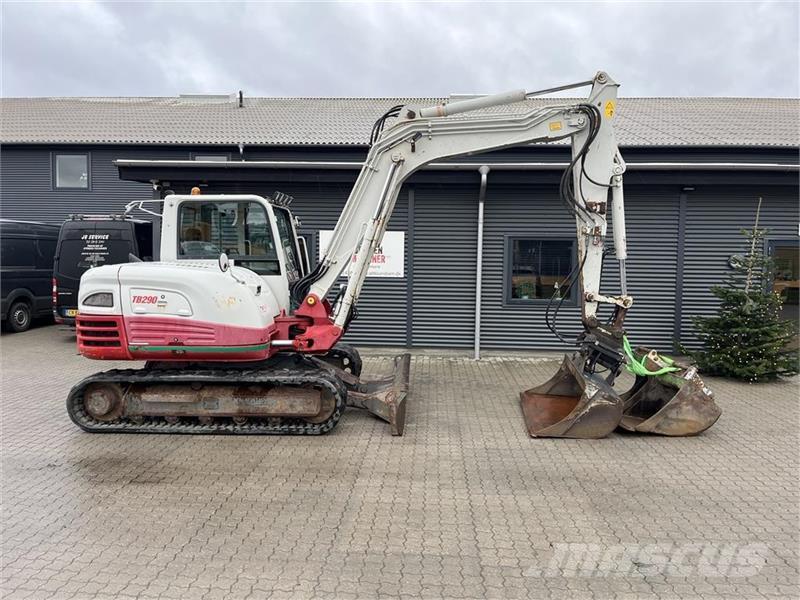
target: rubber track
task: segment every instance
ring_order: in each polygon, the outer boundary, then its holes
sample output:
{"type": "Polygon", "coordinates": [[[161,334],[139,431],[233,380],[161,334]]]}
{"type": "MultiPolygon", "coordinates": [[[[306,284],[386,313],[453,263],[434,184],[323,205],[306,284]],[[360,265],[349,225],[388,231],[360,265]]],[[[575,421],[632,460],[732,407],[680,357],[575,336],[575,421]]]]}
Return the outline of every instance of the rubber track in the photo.
{"type": "Polygon", "coordinates": [[[142,433],[197,434],[264,435],[318,435],[326,433],[334,428],[344,411],[346,400],[346,389],[341,381],[324,371],[309,365],[298,365],[294,368],[264,368],[243,370],[238,368],[186,369],[175,371],[156,369],[127,369],[113,370],[97,373],[83,380],[72,388],[67,399],[67,411],[72,421],[86,431],[96,433],[142,433]],[[202,424],[190,417],[173,424],[169,423],[162,417],[145,417],[144,423],[135,423],[123,417],[116,421],[108,422],[98,421],[86,413],[83,407],[83,393],[88,385],[99,382],[120,384],[123,388],[130,384],[193,383],[238,385],[245,384],[265,384],[296,386],[310,384],[327,387],[336,397],[336,407],[330,418],[321,423],[314,424],[299,418],[274,418],[254,420],[250,418],[248,422],[240,425],[233,422],[231,418],[219,417],[209,424],[202,424]]]}

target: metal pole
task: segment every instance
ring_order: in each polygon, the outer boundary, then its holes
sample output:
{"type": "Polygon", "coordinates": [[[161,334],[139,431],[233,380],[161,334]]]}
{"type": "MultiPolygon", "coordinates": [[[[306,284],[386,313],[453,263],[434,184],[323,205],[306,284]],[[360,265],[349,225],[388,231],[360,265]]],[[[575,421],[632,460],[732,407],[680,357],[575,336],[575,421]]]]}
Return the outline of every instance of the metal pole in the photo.
{"type": "Polygon", "coordinates": [[[484,207],[488,177],[491,168],[486,165],[482,165],[479,169],[481,177],[478,206],[477,256],[475,296],[475,321],[474,344],[474,360],[480,360],[481,311],[482,281],[483,253],[484,207]]]}

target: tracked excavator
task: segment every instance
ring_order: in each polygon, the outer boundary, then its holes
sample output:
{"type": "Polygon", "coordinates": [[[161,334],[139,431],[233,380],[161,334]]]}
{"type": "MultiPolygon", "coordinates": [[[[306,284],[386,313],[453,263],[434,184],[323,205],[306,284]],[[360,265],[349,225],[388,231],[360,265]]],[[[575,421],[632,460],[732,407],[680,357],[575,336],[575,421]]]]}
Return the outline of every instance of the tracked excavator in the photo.
{"type": "MultiPolygon", "coordinates": [[[[578,261],[565,286],[579,285],[583,333],[575,340],[561,340],[576,347],[552,379],[520,394],[522,410],[529,433],[535,437],[599,438],[619,427],[632,431],[676,435],[695,435],[712,425],[721,414],[695,369],[649,350],[630,347],[622,325],[634,299],[627,293],[625,220],[622,179],[626,168],[614,137],[618,85],[603,71],[588,81],[535,92],[520,90],[432,106],[397,105],[380,117],[373,126],[369,152],[322,259],[312,270],[289,209],[276,199],[250,195],[169,195],[158,214],[161,224],[161,261],[96,267],[82,275],[76,338],[80,353],[88,359],[146,361],[143,369],[113,369],[86,378],[72,389],[67,400],[69,416],[83,429],[94,432],[227,433],[236,434],[322,434],[334,428],[347,406],[365,409],[389,423],[392,434],[403,435],[410,355],[396,357],[394,375],[375,381],[362,380],[359,352],[340,341],[357,314],[357,305],[371,259],[382,238],[404,180],[433,161],[537,142],[571,140],[573,156],[561,179],[559,196],[576,223],[578,261]],[[566,101],[515,112],[497,109],[541,94],[585,86],[592,88],[584,101],[566,101]],[[619,263],[620,289],[613,296],[600,290],[603,257],[612,253],[619,263]],[[623,395],[614,391],[613,383],[626,364],[638,376],[633,388],[623,395]],[[605,245],[609,214],[613,233],[613,250],[605,245]],[[347,284],[337,288],[337,282],[347,268],[347,284]],[[601,320],[599,307],[608,307],[609,317],[601,320]]],[[[554,320],[561,302],[556,298],[545,314],[549,328],[559,336],[554,320]]]]}

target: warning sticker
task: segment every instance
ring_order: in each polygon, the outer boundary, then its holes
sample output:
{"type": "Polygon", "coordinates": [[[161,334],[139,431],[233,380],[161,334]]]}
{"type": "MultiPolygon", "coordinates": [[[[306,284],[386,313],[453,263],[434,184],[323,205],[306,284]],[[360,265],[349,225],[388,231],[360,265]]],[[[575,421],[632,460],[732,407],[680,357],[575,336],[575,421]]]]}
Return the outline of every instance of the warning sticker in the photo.
{"type": "Polygon", "coordinates": [[[560,121],[549,122],[549,127],[550,131],[560,131],[562,128],[562,122],[560,121]]]}
{"type": "Polygon", "coordinates": [[[609,118],[613,117],[615,110],[615,102],[611,100],[609,100],[605,105],[605,115],[608,119],[609,118]]]}

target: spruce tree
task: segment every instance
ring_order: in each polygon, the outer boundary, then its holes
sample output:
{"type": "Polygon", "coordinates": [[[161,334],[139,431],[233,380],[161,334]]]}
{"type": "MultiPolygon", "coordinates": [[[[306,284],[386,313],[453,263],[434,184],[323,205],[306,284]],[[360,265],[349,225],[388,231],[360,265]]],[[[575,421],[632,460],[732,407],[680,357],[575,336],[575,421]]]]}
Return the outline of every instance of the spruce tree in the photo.
{"type": "Polygon", "coordinates": [[[758,228],[758,212],[753,230],[743,229],[742,233],[747,239],[748,254],[730,259],[732,269],[722,285],[712,287],[711,291],[721,301],[717,315],[712,317],[694,317],[693,321],[699,338],[703,344],[703,350],[689,353],[705,373],[741,379],[751,383],[772,380],[780,376],[790,376],[798,373],[800,357],[797,349],[789,349],[798,334],[798,323],[781,319],[782,301],[780,295],[771,289],[774,263],[764,252],[764,240],[767,230],[758,228]]]}

